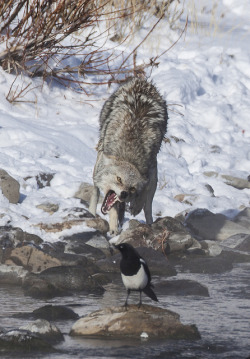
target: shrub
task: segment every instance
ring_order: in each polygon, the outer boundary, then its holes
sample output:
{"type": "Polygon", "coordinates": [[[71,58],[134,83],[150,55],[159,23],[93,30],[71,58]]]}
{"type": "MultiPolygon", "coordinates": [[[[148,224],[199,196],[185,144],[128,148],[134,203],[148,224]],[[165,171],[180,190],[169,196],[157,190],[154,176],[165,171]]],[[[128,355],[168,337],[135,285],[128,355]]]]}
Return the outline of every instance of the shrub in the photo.
{"type": "MultiPolygon", "coordinates": [[[[136,51],[143,41],[124,59],[124,53],[114,44],[108,45],[111,33],[116,34],[117,24],[124,29],[132,24],[137,29],[143,21],[150,14],[149,9],[153,9],[152,13],[158,17],[154,26],[149,31],[147,37],[164,16],[172,0],[163,1],[160,6],[158,0],[120,0],[114,1],[104,0],[9,0],[0,2],[0,65],[6,71],[17,74],[24,73],[32,77],[41,76],[45,79],[52,78],[64,84],[74,85],[75,88],[86,91],[86,84],[106,84],[112,82],[118,82],[125,77],[142,73],[146,67],[155,65],[157,59],[149,59],[142,65],[136,65],[136,51]],[[129,60],[134,55],[133,61],[129,60]]],[[[133,33],[129,31],[129,36],[117,39],[119,45],[133,33]]]]}

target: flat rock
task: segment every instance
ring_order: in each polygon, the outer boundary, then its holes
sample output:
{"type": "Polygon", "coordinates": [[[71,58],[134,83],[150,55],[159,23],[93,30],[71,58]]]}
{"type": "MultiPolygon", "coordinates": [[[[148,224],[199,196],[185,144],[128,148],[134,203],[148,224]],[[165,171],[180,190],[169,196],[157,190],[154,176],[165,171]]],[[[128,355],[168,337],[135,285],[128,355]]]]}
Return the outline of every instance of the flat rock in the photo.
{"type": "Polygon", "coordinates": [[[82,336],[93,337],[97,336],[108,337],[128,337],[139,338],[142,333],[147,333],[149,338],[183,339],[193,340],[196,339],[200,339],[200,335],[195,325],[183,325],[180,321],[178,314],[162,308],[147,305],[143,305],[139,308],[134,305],[130,305],[127,310],[123,307],[112,307],[98,310],[78,320],[72,327],[70,334],[73,336],[82,336]]]}
{"type": "Polygon", "coordinates": [[[154,285],[156,293],[160,295],[183,296],[196,296],[209,297],[209,293],[207,287],[197,282],[192,280],[182,279],[177,279],[173,280],[162,280],[157,283],[154,285]]]}
{"type": "Polygon", "coordinates": [[[224,240],[236,234],[243,233],[250,234],[250,227],[249,229],[241,225],[230,220],[222,214],[215,214],[205,209],[198,209],[190,212],[186,219],[185,223],[188,228],[193,236],[195,236],[199,239],[216,240],[224,240]]]}
{"type": "Polygon", "coordinates": [[[29,295],[36,298],[49,298],[60,295],[67,295],[72,292],[79,291],[83,291],[88,293],[103,294],[104,290],[101,284],[82,266],[61,266],[59,267],[55,267],[49,268],[38,274],[27,275],[23,283],[23,287],[26,295],[29,295]]]}

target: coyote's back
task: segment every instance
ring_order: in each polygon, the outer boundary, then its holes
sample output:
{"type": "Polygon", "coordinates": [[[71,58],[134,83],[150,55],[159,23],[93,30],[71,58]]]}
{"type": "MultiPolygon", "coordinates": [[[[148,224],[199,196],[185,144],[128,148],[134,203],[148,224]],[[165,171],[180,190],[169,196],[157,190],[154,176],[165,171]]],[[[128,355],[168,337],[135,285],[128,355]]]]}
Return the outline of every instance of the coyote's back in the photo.
{"type": "Polygon", "coordinates": [[[102,213],[110,212],[110,231],[117,233],[118,229],[118,220],[122,221],[124,214],[125,202],[130,203],[130,210],[133,215],[139,214],[143,207],[147,223],[152,223],[152,202],[157,183],[157,154],[166,131],[168,117],[166,103],[152,83],[138,78],[133,78],[117,89],[104,104],[100,117],[100,137],[98,145],[98,155],[93,177],[94,183],[94,189],[90,204],[90,211],[95,215],[100,190],[104,191],[105,199],[102,206],[102,213]]]}

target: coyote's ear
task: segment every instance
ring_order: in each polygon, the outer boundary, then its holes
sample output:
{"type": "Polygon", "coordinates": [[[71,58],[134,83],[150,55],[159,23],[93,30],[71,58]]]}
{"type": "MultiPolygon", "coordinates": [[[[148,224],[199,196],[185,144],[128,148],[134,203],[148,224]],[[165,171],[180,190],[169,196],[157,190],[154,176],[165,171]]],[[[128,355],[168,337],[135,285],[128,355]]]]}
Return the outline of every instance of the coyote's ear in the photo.
{"type": "Polygon", "coordinates": [[[116,160],[116,157],[114,156],[109,156],[103,153],[102,156],[103,165],[106,166],[108,166],[114,163],[114,160],[116,160]]]}

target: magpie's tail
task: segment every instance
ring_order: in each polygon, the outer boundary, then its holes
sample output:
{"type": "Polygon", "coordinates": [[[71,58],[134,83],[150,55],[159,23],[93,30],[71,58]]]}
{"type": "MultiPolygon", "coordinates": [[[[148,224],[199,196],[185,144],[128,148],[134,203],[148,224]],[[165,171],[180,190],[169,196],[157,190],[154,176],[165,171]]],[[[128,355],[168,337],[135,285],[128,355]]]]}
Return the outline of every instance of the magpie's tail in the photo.
{"type": "Polygon", "coordinates": [[[157,302],[158,302],[158,300],[154,292],[151,287],[152,286],[147,285],[149,286],[146,286],[143,290],[144,293],[153,300],[157,302]]]}

